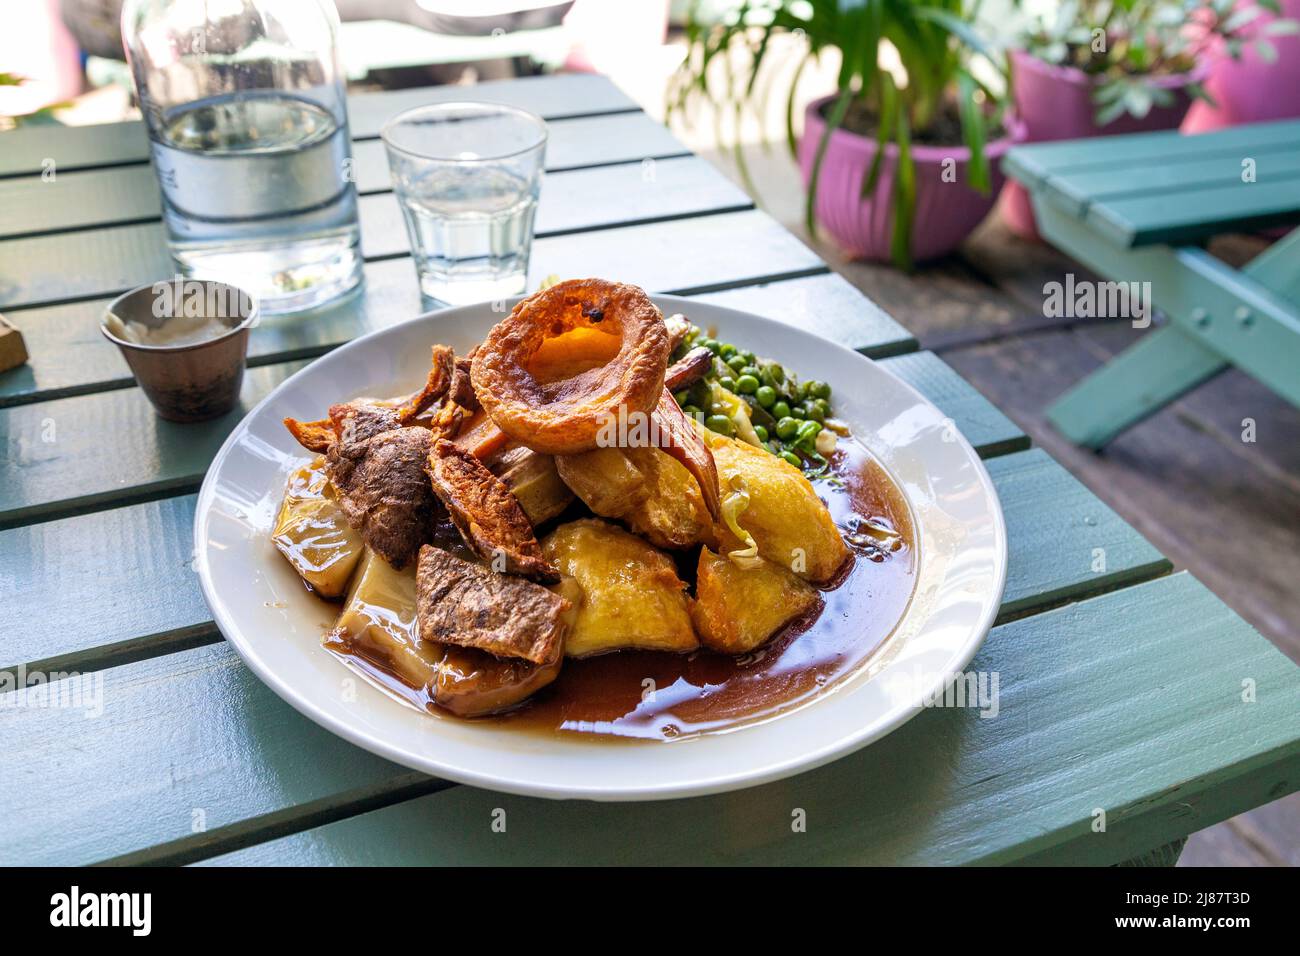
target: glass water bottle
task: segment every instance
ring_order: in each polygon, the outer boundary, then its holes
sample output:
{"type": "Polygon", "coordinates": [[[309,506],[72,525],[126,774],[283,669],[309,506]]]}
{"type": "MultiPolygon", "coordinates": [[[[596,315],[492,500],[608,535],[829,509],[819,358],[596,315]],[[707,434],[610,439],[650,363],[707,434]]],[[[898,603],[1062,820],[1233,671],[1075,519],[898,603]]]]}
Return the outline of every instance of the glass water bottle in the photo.
{"type": "Polygon", "coordinates": [[[227,282],[257,295],[264,313],[306,310],[341,295],[360,281],[362,264],[343,75],[337,53],[338,16],[331,0],[127,0],[122,16],[124,42],[151,143],[152,161],[160,186],[169,247],[182,275],[227,282]]]}

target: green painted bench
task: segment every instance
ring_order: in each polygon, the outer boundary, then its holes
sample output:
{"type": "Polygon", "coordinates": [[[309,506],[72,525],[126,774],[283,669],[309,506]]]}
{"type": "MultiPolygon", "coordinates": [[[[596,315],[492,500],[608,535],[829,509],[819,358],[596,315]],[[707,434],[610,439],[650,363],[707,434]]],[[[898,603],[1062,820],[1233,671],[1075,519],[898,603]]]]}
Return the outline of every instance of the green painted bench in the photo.
{"type": "Polygon", "coordinates": [[[278,318],[253,330],[241,409],[215,422],[185,427],[159,421],[96,325],[105,303],[122,288],[170,272],[139,124],[0,133],[0,310],[25,333],[32,361],[0,376],[0,619],[10,624],[0,651],[0,675],[76,673],[102,679],[102,712],[20,706],[0,692],[0,743],[7,771],[0,792],[0,863],[466,863],[471,862],[1172,863],[1187,834],[1294,791],[1300,781],[1300,671],[1213,595],[1170,562],[934,354],[919,350],[916,340],[602,78],[568,76],[479,85],[472,95],[516,104],[546,115],[552,132],[532,281],[548,274],[603,274],[796,323],[867,354],[936,403],[985,459],[1007,517],[1010,565],[1001,614],[974,667],[1000,674],[1000,715],[988,720],[973,710],[929,710],[880,743],[811,773],[752,790],[669,804],[600,805],[507,797],[430,778],[359,750],[300,716],[251,674],[219,636],[192,572],[194,495],[217,447],[246,410],[307,359],[421,310],[416,280],[374,136],[385,115],[414,102],[467,94],[460,87],[359,95],[350,104],[362,199],[366,284],[360,296],[311,315],[278,318]],[[508,836],[492,832],[495,809],[508,810],[508,836]],[[806,832],[791,831],[792,808],[806,811],[806,832]],[[39,175],[49,157],[59,170],[53,182],[39,175]],[[1243,680],[1256,688],[1253,704],[1242,701],[1243,680]]]}
{"type": "Polygon", "coordinates": [[[1245,371],[1293,403],[1300,404],[1300,232],[1291,232],[1238,271],[1206,252],[1200,244],[1218,234],[1300,223],[1300,120],[1245,126],[1188,137],[1173,131],[1021,146],[1009,151],[1003,168],[1029,190],[1041,232],[1056,246],[1110,282],[1149,283],[1150,298],[1168,322],[1066,393],[1049,409],[1048,418],[1065,436],[1086,447],[1101,448],[1117,435],[1230,365],[1245,371]]]}

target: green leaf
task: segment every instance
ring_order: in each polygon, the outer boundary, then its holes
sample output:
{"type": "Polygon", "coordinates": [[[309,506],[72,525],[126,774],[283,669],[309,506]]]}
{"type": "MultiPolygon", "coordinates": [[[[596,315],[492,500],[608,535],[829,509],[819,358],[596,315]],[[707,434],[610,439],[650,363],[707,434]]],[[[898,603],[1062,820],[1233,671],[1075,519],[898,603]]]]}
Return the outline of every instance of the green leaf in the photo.
{"type": "Polygon", "coordinates": [[[859,197],[865,199],[874,193],[878,183],[887,146],[891,139],[892,130],[896,127],[899,98],[892,77],[888,72],[882,71],[880,77],[881,109],[877,124],[876,137],[876,148],[870,168],[864,177],[859,197]]]}
{"type": "Polygon", "coordinates": [[[916,19],[935,24],[958,39],[966,46],[990,59],[995,58],[995,52],[992,46],[979,34],[971,23],[959,16],[939,7],[929,7],[914,3],[912,12],[916,19]]]}
{"type": "Polygon", "coordinates": [[[894,182],[893,220],[891,234],[891,258],[899,268],[909,272],[912,268],[910,245],[916,198],[916,183],[915,168],[911,153],[910,129],[906,110],[898,110],[897,122],[898,159],[894,182]]]}
{"type": "Polygon", "coordinates": [[[805,206],[805,224],[810,236],[816,236],[815,207],[821,169],[831,136],[842,122],[852,98],[852,90],[841,91],[834,104],[828,117],[817,147],[811,172],[805,206]]]}
{"type": "Polygon", "coordinates": [[[798,148],[797,137],[795,130],[795,107],[796,95],[800,78],[805,67],[814,56],[810,51],[800,61],[790,82],[789,91],[786,106],[786,129],[787,141],[791,155],[796,157],[798,148]]]}
{"type": "Polygon", "coordinates": [[[985,119],[975,95],[977,87],[972,77],[966,71],[958,73],[958,105],[964,141],[971,155],[967,168],[967,179],[970,186],[986,196],[991,189],[991,179],[989,166],[985,151],[986,134],[985,119]]]}

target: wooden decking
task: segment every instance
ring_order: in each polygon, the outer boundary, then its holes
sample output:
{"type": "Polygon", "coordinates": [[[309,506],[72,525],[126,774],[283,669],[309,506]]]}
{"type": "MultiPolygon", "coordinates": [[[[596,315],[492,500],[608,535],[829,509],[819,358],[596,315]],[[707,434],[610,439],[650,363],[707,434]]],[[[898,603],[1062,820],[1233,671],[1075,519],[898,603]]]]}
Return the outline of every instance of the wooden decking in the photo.
{"type": "MultiPolygon", "coordinates": [[[[992,215],[956,255],[906,275],[884,265],[847,261],[828,238],[812,239],[802,227],[802,195],[798,173],[782,147],[747,149],[746,156],[761,204],[920,339],[921,347],[938,353],[1101,498],[1145,534],[1180,569],[1188,569],[1294,660],[1300,661],[1300,411],[1242,373],[1231,369],[1120,437],[1099,455],[1067,443],[1045,420],[1044,411],[1054,398],[1142,335],[1127,319],[1063,319],[1044,316],[1045,285],[1073,273],[1077,281],[1094,277],[1048,246],[1020,241],[992,215]],[[1242,440],[1253,420],[1255,441],[1242,440]]],[[[1294,795],[1192,836],[1179,865],[1300,865],[1300,795],[1294,795]]],[[[1266,245],[1256,237],[1234,236],[1215,241],[1210,251],[1236,265],[1266,245]]],[[[729,155],[703,154],[739,181],[729,155]]]]}

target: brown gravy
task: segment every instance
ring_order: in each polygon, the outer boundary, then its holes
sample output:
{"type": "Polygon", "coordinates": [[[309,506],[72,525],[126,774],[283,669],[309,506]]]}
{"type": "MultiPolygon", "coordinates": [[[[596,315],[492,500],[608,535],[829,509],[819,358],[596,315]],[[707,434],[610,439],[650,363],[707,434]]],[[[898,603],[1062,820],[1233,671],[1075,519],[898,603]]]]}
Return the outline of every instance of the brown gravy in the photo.
{"type": "MultiPolygon", "coordinates": [[[[814,483],[853,552],[851,565],[835,587],[822,593],[822,606],[756,651],[738,658],[703,650],[684,655],[645,651],[621,651],[593,658],[565,661],[558,679],[512,711],[474,720],[511,729],[582,736],[594,740],[623,738],[674,739],[723,730],[772,715],[807,702],[816,692],[853,672],[883,643],[900,621],[912,595],[917,557],[912,520],[904,497],[881,466],[855,439],[841,440],[827,476],[814,483]]],[[[329,648],[385,689],[441,719],[458,719],[432,705],[427,691],[409,687],[354,647],[349,654],[337,644],[329,648]]]]}

